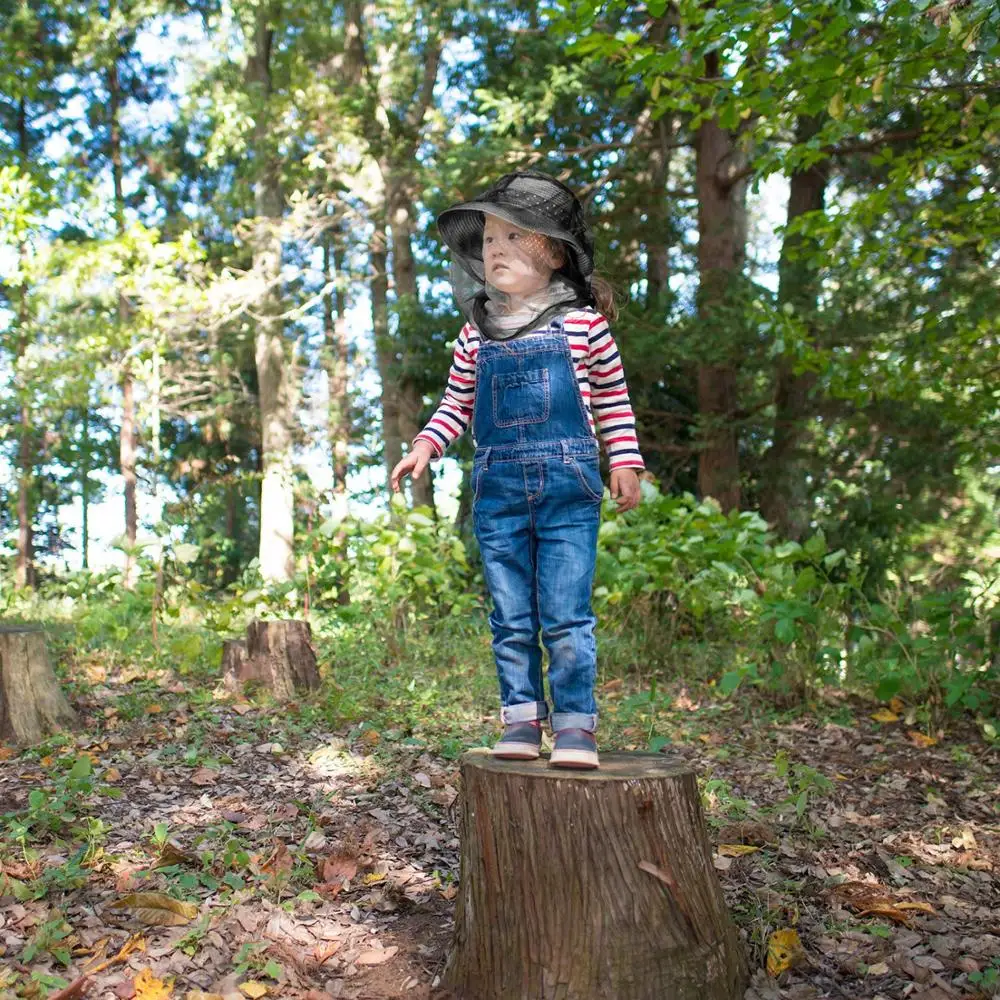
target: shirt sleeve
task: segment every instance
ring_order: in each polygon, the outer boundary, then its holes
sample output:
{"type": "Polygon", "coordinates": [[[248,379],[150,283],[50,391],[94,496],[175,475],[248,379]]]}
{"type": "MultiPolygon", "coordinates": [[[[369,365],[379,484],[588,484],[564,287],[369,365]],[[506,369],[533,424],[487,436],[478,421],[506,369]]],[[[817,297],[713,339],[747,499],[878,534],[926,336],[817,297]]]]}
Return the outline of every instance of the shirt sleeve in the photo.
{"type": "Polygon", "coordinates": [[[632,409],[621,358],[605,317],[598,314],[591,322],[589,333],[589,346],[586,364],[591,392],[591,407],[597,429],[607,451],[611,470],[628,468],[641,469],[645,467],[638,445],[635,417],[632,409]]]}
{"type": "Polygon", "coordinates": [[[476,377],[476,355],[478,348],[478,339],[473,343],[473,328],[467,323],[456,341],[446,389],[441,403],[422,431],[415,437],[414,442],[424,440],[432,446],[436,457],[441,457],[448,446],[465,432],[472,418],[475,399],[476,377]]]}

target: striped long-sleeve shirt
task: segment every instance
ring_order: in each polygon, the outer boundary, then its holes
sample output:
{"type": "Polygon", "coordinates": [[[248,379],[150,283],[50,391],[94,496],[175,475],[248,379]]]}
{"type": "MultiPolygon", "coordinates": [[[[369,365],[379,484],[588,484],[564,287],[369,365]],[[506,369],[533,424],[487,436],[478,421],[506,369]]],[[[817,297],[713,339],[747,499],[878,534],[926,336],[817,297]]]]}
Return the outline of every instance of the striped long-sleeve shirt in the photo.
{"type": "MultiPolygon", "coordinates": [[[[574,368],[592,431],[600,435],[608,454],[611,470],[628,468],[643,469],[644,465],[638,446],[634,417],[619,353],[605,317],[590,308],[569,311],[564,317],[564,328],[570,347],[574,368]]],[[[465,324],[456,343],[446,391],[439,407],[416,439],[428,442],[439,458],[449,444],[463,434],[472,420],[476,388],[477,356],[481,340],[479,331],[471,324],[465,324]]]]}

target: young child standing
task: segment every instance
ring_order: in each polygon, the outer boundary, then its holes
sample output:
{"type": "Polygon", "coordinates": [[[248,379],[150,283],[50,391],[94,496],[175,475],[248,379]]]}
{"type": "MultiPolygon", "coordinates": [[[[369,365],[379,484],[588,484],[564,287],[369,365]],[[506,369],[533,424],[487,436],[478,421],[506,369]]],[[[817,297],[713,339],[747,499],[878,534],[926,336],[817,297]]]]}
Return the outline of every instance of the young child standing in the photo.
{"type": "Polygon", "coordinates": [[[501,695],[503,732],[493,755],[513,759],[537,759],[541,745],[541,722],[550,717],[554,738],[551,766],[595,769],[599,762],[595,737],[596,620],[590,605],[602,495],[596,431],[601,435],[610,459],[610,492],[622,512],[637,506],[641,494],[637,472],[643,468],[623,368],[604,313],[613,311],[613,301],[593,272],[593,244],[579,201],[565,185],[543,173],[525,171],[506,175],[476,199],[447,210],[437,219],[440,233],[454,255],[452,281],[458,303],[469,320],[459,335],[443,402],[390,476],[394,491],[408,472],[415,478],[471,425],[476,445],[472,476],[474,527],[494,608],[490,620],[501,695]],[[548,681],[554,709],[551,716],[544,696],[540,637],[549,655],[548,681]]]}

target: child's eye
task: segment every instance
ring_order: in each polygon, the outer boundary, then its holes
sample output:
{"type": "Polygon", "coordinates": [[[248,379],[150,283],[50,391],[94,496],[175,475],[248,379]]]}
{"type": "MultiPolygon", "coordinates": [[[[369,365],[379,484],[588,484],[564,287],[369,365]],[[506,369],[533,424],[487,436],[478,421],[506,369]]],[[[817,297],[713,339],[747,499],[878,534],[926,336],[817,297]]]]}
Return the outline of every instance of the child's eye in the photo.
{"type": "Polygon", "coordinates": [[[514,232],[511,232],[508,236],[509,241],[510,240],[515,240],[518,238],[519,234],[514,232]]]}

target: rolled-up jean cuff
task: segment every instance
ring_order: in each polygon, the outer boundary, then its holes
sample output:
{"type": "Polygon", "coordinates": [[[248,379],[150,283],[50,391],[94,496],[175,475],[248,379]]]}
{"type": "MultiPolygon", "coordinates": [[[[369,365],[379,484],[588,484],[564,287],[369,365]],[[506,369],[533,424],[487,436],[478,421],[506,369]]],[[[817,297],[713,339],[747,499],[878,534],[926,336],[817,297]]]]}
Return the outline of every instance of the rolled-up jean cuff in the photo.
{"type": "Polygon", "coordinates": [[[518,704],[501,708],[501,721],[505,725],[545,719],[549,716],[548,704],[543,701],[518,704]]]}
{"type": "Polygon", "coordinates": [[[591,732],[596,730],[598,716],[594,714],[572,713],[553,713],[550,720],[553,733],[566,729],[579,729],[591,732]]]}

